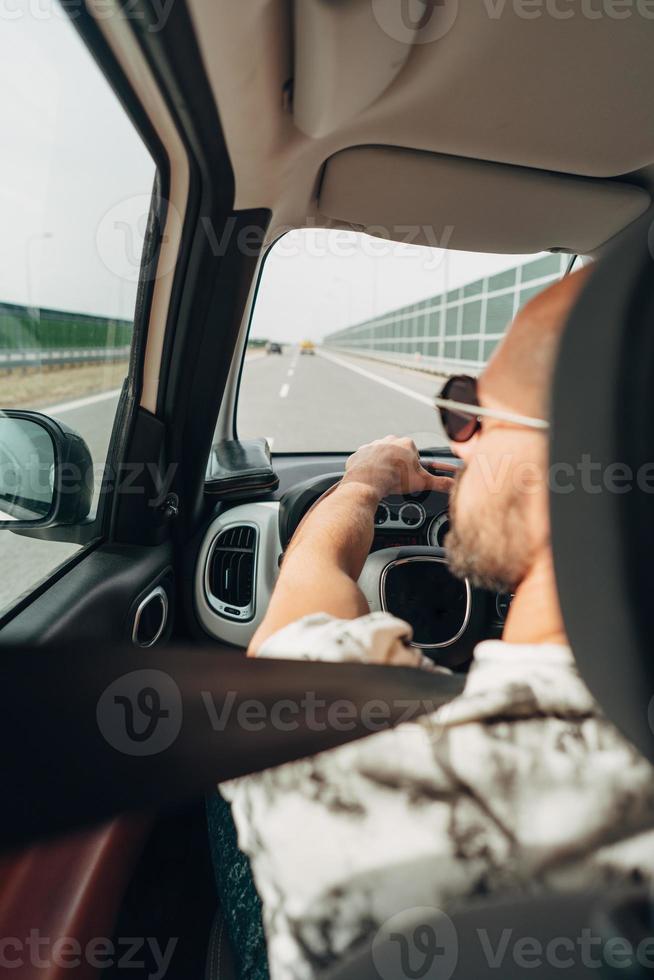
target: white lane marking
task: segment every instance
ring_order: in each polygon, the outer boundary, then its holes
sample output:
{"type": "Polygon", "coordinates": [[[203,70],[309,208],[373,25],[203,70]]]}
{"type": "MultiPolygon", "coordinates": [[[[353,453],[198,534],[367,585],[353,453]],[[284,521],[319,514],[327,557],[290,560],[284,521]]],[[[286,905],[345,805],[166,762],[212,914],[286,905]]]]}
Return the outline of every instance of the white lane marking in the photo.
{"type": "Polygon", "coordinates": [[[433,399],[429,397],[416,392],[406,387],[358,366],[351,364],[337,356],[320,351],[320,356],[351,371],[387,387],[430,407],[433,408],[433,399]]]}
{"type": "Polygon", "coordinates": [[[64,412],[86,407],[109,399],[118,397],[122,389],[118,388],[112,390],[53,405],[37,409],[44,414],[60,414],[64,412]]]}
{"type": "Polygon", "coordinates": [[[289,383],[285,383],[280,390],[279,395],[280,398],[286,398],[288,394],[290,387],[289,383]]]}
{"type": "Polygon", "coordinates": [[[269,447],[269,448],[272,452],[272,450],[274,443],[274,438],[275,437],[269,436],[265,438],[268,443],[269,447]]]}
{"type": "Polygon", "coordinates": [[[287,375],[288,377],[292,377],[294,374],[294,369],[292,368],[288,370],[287,375]]]}

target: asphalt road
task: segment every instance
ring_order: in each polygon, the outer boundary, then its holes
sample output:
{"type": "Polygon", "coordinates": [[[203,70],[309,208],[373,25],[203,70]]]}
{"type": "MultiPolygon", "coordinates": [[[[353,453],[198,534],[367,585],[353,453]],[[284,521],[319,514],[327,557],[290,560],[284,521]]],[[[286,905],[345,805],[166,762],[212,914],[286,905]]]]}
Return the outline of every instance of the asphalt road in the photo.
{"type": "MultiPolygon", "coordinates": [[[[360,445],[387,434],[410,435],[421,449],[445,444],[445,438],[431,403],[440,379],[430,375],[377,362],[324,351],[313,355],[299,355],[297,348],[286,348],[282,355],[254,355],[246,360],[239,398],[238,429],[241,438],[267,436],[274,452],[352,451],[360,445]]],[[[33,540],[4,530],[0,532],[0,554],[2,561],[0,580],[0,613],[47,576],[78,549],[74,545],[33,540]]],[[[39,409],[62,420],[85,437],[95,463],[105,462],[118,396],[117,390],[39,409]]]]}
{"type": "Polygon", "coordinates": [[[283,355],[269,355],[252,360],[245,365],[241,387],[237,425],[239,436],[247,438],[265,435],[271,441],[273,452],[303,452],[318,451],[351,452],[362,444],[389,434],[412,436],[420,449],[444,445],[446,440],[431,401],[442,381],[432,375],[371,360],[326,351],[310,355],[299,355],[297,348],[286,348],[283,355]]]}

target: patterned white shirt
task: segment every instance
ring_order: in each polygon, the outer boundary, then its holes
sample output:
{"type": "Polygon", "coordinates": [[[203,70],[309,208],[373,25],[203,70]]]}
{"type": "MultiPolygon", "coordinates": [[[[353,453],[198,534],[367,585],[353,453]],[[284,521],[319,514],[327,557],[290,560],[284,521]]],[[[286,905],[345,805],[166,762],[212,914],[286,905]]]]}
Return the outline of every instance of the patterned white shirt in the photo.
{"type": "MultiPolygon", "coordinates": [[[[485,641],[477,646],[463,694],[430,715],[304,760],[222,784],[219,790],[232,804],[241,849],[249,856],[262,903],[272,980],[309,980],[318,969],[332,965],[357,943],[372,939],[380,925],[397,912],[414,907],[451,908],[490,896],[572,889],[654,878],[654,770],[602,715],[580,677],[568,647],[485,641]]],[[[278,632],[263,645],[258,656],[329,660],[350,660],[432,667],[415,648],[407,646],[411,627],[386,613],[374,613],[349,622],[321,614],[308,616],[278,632]]]]}

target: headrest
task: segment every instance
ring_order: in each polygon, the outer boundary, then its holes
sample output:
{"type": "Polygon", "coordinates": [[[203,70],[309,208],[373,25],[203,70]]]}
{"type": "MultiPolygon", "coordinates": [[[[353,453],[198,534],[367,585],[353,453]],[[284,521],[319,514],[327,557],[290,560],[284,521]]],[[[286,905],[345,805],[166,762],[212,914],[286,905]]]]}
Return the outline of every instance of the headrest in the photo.
{"type": "Polygon", "coordinates": [[[550,501],[554,562],[563,619],[581,674],[606,714],[645,755],[654,760],[654,449],[654,263],[651,250],[654,240],[649,220],[641,219],[619,237],[610,252],[597,264],[570,317],[561,344],[553,388],[552,415],[550,501]]]}

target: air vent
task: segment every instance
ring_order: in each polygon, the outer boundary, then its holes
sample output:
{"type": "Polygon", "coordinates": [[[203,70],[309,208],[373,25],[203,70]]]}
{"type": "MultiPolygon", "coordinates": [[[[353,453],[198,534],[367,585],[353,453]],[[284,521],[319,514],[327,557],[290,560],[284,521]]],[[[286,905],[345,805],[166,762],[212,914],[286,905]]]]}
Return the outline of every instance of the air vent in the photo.
{"type": "Polygon", "coordinates": [[[250,619],[254,616],[257,538],[257,529],[255,525],[239,524],[224,528],[217,536],[210,550],[207,563],[206,576],[207,595],[210,605],[225,618],[243,621],[250,619]]]}

